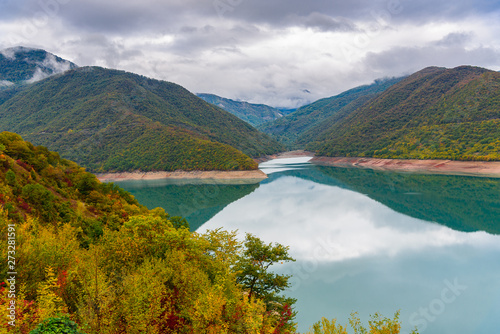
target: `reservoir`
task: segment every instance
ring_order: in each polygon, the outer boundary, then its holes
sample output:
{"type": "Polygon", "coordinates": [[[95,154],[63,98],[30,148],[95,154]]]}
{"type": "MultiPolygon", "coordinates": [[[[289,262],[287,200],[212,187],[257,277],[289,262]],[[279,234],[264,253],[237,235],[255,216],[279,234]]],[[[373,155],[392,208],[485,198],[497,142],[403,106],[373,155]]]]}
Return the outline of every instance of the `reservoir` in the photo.
{"type": "Polygon", "coordinates": [[[152,208],[161,206],[172,216],[180,215],[187,218],[192,230],[202,233],[209,229],[237,230],[243,239],[245,232],[254,234],[266,242],[277,242],[290,247],[290,254],[298,261],[276,266],[273,270],[293,275],[287,295],[298,299],[295,305],[300,332],[304,332],[322,317],[335,318],[345,326],[352,311],[358,312],[366,326],[370,314],[377,312],[391,318],[398,309],[401,313],[402,333],[407,333],[417,326],[420,333],[441,334],[496,333],[500,327],[500,179],[461,176],[429,175],[318,166],[308,163],[308,157],[271,160],[259,166],[270,177],[259,183],[238,183],[182,181],[177,180],[125,181],[117,184],[134,195],[140,203],[152,208]]]}

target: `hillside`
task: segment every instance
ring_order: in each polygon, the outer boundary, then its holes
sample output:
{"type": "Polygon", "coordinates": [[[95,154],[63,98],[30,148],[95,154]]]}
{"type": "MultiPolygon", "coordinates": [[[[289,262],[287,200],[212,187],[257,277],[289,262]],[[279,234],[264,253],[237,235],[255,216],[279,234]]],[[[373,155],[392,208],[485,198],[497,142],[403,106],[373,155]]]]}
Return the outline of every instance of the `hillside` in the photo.
{"type": "Polygon", "coordinates": [[[190,232],[182,218],[169,216],[163,209],[148,210],[137,203],[133,196],[112,184],[103,184],[77,164],[60,158],[58,154],[25,141],[17,134],[2,132],[0,136],[0,240],[5,247],[0,247],[0,253],[7,263],[0,268],[0,307],[9,311],[0,313],[1,329],[14,328],[15,333],[53,333],[57,332],[86,334],[121,333],[204,333],[241,332],[284,333],[294,332],[293,315],[290,306],[293,300],[277,294],[289,285],[287,277],[262,270],[252,263],[262,263],[262,257],[257,261],[251,254],[254,245],[269,252],[275,248],[281,251],[274,261],[288,261],[288,247],[277,244],[267,246],[255,237],[248,237],[246,242],[237,241],[236,234],[219,230],[200,234],[190,232]],[[49,330],[43,327],[58,324],[58,330],[49,330]]]}
{"type": "Polygon", "coordinates": [[[144,170],[223,170],[254,169],[258,166],[249,158],[272,153],[282,150],[279,144],[236,117],[203,101],[180,86],[172,83],[152,79],[126,72],[95,67],[82,67],[54,76],[33,84],[14,95],[0,105],[0,129],[18,133],[31,142],[59,152],[65,158],[76,161],[94,172],[144,170]]]}
{"type": "Polygon", "coordinates": [[[374,97],[402,79],[403,78],[394,78],[390,79],[377,80],[372,84],[357,87],[332,97],[321,99],[311,104],[301,107],[294,112],[284,117],[274,121],[266,123],[259,127],[260,130],[271,135],[292,148],[299,148],[314,139],[317,132],[320,131],[325,124],[330,124],[341,119],[374,97]]]}
{"type": "Polygon", "coordinates": [[[420,71],[392,86],[383,93],[316,135],[314,141],[307,145],[307,149],[316,151],[318,155],[331,156],[356,156],[363,157],[467,160],[500,160],[500,73],[476,67],[462,66],[452,69],[431,67],[420,71]]]}
{"type": "Polygon", "coordinates": [[[228,99],[211,94],[197,94],[197,96],[207,102],[223,109],[254,126],[258,126],[266,122],[281,118],[288,111],[285,112],[275,108],[262,104],[256,104],[228,99]]]}
{"type": "Polygon", "coordinates": [[[15,47],[2,50],[0,50],[0,89],[22,84],[31,83],[45,78],[77,67],[75,64],[63,59],[43,50],[23,47],[15,47]]]}

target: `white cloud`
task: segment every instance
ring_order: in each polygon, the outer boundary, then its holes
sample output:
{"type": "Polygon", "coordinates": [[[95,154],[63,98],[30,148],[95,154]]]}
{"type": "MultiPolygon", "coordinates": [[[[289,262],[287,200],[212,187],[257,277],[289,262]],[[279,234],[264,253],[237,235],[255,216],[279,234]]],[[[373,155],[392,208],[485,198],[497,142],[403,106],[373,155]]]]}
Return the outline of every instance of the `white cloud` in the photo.
{"type": "Polygon", "coordinates": [[[15,84],[11,82],[6,80],[0,80],[0,87],[8,87],[13,85],[15,84]]]}
{"type": "Polygon", "coordinates": [[[35,72],[31,78],[25,81],[28,83],[33,83],[44,79],[50,76],[50,74],[43,72],[40,68],[36,68],[35,72]]]}

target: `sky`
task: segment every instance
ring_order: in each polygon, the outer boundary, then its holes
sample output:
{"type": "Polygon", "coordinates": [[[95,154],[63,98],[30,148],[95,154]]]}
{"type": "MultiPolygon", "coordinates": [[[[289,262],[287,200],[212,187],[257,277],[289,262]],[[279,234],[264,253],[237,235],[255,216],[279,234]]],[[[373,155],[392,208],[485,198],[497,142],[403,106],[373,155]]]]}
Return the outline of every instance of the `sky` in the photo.
{"type": "Polygon", "coordinates": [[[274,0],[0,0],[0,49],[18,46],[41,48],[82,66],[94,65],[124,70],[179,84],[194,93],[213,93],[224,97],[285,108],[294,108],[324,97],[332,96],[360,85],[369,84],[380,78],[407,75],[429,66],[453,67],[461,65],[475,65],[499,71],[500,65],[500,1],[492,0],[274,0]]]}

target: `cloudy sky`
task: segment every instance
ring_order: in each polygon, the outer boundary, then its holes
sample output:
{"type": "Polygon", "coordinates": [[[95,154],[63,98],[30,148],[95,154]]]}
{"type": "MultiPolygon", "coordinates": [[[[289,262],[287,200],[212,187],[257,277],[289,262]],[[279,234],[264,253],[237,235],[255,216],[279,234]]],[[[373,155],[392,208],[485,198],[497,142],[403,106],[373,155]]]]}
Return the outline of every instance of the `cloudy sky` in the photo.
{"type": "Polygon", "coordinates": [[[378,78],[409,74],[427,66],[451,67],[468,64],[500,71],[500,1],[494,0],[208,0],[0,0],[0,49],[20,45],[44,49],[80,65],[96,65],[125,70],[177,83],[196,93],[212,93],[230,98],[282,107],[295,107],[320,98],[334,95],[359,85],[369,83],[378,78]]]}

